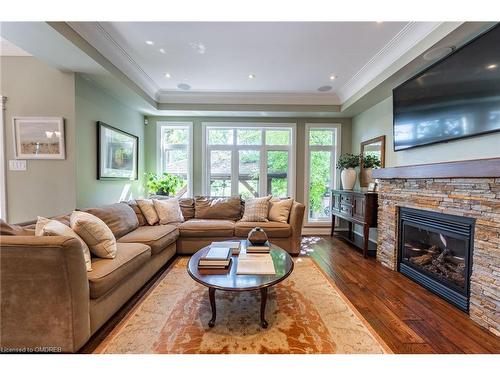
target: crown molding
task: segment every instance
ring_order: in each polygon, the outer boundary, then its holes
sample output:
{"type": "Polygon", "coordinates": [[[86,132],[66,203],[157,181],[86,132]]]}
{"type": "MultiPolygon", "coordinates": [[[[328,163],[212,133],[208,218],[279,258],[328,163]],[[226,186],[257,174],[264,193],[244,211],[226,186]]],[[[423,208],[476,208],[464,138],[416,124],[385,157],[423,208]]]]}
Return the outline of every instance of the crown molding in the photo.
{"type": "Polygon", "coordinates": [[[441,25],[443,22],[410,22],[378,52],[355,74],[338,90],[339,102],[344,103],[372,81],[388,67],[390,66],[416,45],[423,39],[441,25]]]}
{"type": "Polygon", "coordinates": [[[339,99],[336,94],[314,93],[274,92],[214,92],[210,91],[184,92],[162,90],[158,92],[156,99],[161,104],[179,104],[183,103],[190,104],[231,104],[254,105],[262,104],[275,105],[340,105],[339,99]]]}
{"type": "Polygon", "coordinates": [[[69,22],[68,25],[106,58],[151,98],[157,105],[164,104],[229,104],[256,105],[260,104],[281,105],[342,105],[358,93],[378,76],[442,24],[442,22],[410,22],[378,52],[352,77],[335,93],[301,92],[224,92],[202,91],[182,91],[162,90],[157,84],[110,34],[105,29],[100,22],[69,22]]]}
{"type": "Polygon", "coordinates": [[[134,82],[152,99],[156,101],[158,92],[160,91],[160,87],[155,82],[113,37],[111,36],[99,22],[68,22],[69,26],[90,44],[100,53],[134,82]]]}

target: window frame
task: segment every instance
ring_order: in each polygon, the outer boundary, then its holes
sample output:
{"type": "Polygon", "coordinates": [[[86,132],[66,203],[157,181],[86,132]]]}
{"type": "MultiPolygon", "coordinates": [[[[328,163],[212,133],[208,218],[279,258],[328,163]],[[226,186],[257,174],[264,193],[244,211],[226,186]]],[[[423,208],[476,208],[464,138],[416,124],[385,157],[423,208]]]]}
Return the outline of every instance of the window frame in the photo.
{"type": "Polygon", "coordinates": [[[231,195],[239,195],[238,189],[239,183],[239,150],[260,150],[259,166],[260,170],[265,172],[259,175],[259,195],[263,197],[263,192],[266,192],[267,176],[267,155],[268,151],[285,151],[289,152],[288,187],[288,196],[295,197],[296,189],[296,150],[297,146],[296,137],[296,123],[262,122],[202,122],[202,131],[203,135],[202,148],[202,190],[206,195],[210,195],[210,152],[213,150],[231,150],[231,195]],[[227,145],[208,145],[208,129],[222,129],[224,128],[233,129],[233,144],[227,145]],[[265,145],[265,129],[279,129],[290,130],[290,145],[265,145]],[[261,131],[261,145],[237,145],[237,129],[242,128],[257,129],[261,131]]]}
{"type": "MultiPolygon", "coordinates": [[[[324,220],[310,220],[309,215],[309,207],[310,203],[309,198],[310,174],[310,153],[313,151],[328,151],[332,152],[331,173],[333,180],[329,189],[336,189],[339,185],[339,174],[336,165],[338,158],[341,153],[341,131],[342,125],[339,123],[305,123],[304,142],[305,145],[304,150],[305,155],[304,174],[304,178],[305,182],[304,187],[304,201],[306,207],[304,221],[304,226],[316,227],[331,226],[331,218],[324,220]],[[323,129],[329,130],[334,129],[336,130],[334,145],[310,145],[309,140],[310,130],[321,130],[323,129]]],[[[332,202],[330,202],[331,207],[332,202]]]]}
{"type": "Polygon", "coordinates": [[[162,133],[164,128],[183,128],[188,130],[188,141],[187,145],[188,163],[188,169],[187,176],[188,182],[187,184],[188,188],[186,194],[187,197],[193,197],[193,122],[187,121],[159,121],[156,123],[157,139],[156,173],[160,174],[163,173],[164,155],[164,151],[167,150],[184,149],[185,145],[178,145],[164,149],[162,133]]]}

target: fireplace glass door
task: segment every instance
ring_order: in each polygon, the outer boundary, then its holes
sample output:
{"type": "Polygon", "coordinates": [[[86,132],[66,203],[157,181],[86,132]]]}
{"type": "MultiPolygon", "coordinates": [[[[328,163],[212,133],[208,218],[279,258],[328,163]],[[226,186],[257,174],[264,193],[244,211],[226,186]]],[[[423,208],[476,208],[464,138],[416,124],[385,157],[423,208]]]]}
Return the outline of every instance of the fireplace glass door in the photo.
{"type": "Polygon", "coordinates": [[[468,308],[469,283],[471,254],[472,250],[473,219],[414,209],[400,208],[399,267],[400,271],[429,289],[458,306],[464,310],[468,308]]]}

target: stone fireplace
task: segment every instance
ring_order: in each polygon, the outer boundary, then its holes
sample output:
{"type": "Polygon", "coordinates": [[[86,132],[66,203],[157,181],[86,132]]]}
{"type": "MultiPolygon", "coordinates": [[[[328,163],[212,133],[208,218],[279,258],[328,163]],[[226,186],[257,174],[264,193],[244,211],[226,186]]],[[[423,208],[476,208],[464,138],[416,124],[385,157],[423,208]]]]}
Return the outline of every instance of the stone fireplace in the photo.
{"type": "MultiPolygon", "coordinates": [[[[470,267],[470,280],[464,280],[469,298],[469,314],[471,319],[500,337],[500,158],[474,161],[445,163],[406,167],[387,168],[374,171],[374,178],[379,178],[379,200],[377,260],[385,266],[397,271],[401,263],[409,263],[411,258],[415,261],[423,261],[415,251],[402,260],[404,254],[400,250],[400,216],[401,208],[417,209],[431,213],[438,213],[464,218],[458,222],[473,224],[473,234],[470,252],[472,259],[464,262],[464,267],[470,267]]],[[[429,241],[429,248],[433,245],[440,254],[446,246],[438,233],[424,232],[418,233],[408,232],[423,240],[407,245],[416,247],[425,241],[429,241]]],[[[460,276],[449,273],[449,278],[456,278],[455,284],[461,284],[460,276]]],[[[466,243],[455,242],[453,248],[466,247],[466,243]]],[[[455,241],[461,236],[455,235],[454,239],[444,238],[444,242],[455,241]]],[[[449,286],[456,291],[458,285],[453,286],[453,281],[449,286]]],[[[414,232],[419,229],[409,229],[414,232]]]]}

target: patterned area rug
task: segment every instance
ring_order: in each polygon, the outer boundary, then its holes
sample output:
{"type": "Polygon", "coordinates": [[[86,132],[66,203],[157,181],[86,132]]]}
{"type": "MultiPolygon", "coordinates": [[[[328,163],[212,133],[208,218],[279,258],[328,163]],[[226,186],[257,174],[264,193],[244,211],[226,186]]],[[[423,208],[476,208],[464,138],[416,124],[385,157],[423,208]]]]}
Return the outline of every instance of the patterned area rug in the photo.
{"type": "Polygon", "coordinates": [[[216,291],[217,319],[215,327],[208,328],[211,312],[208,297],[208,289],[192,280],[186,270],[188,257],[177,259],[151,290],[96,349],[95,353],[214,353],[275,353],[288,354],[311,353],[382,353],[389,352],[384,344],[361,319],[347,300],[309,257],[296,257],[294,270],[289,278],[269,290],[266,314],[269,325],[267,329],[260,328],[259,321],[260,295],[256,292],[233,293],[216,291]]]}

